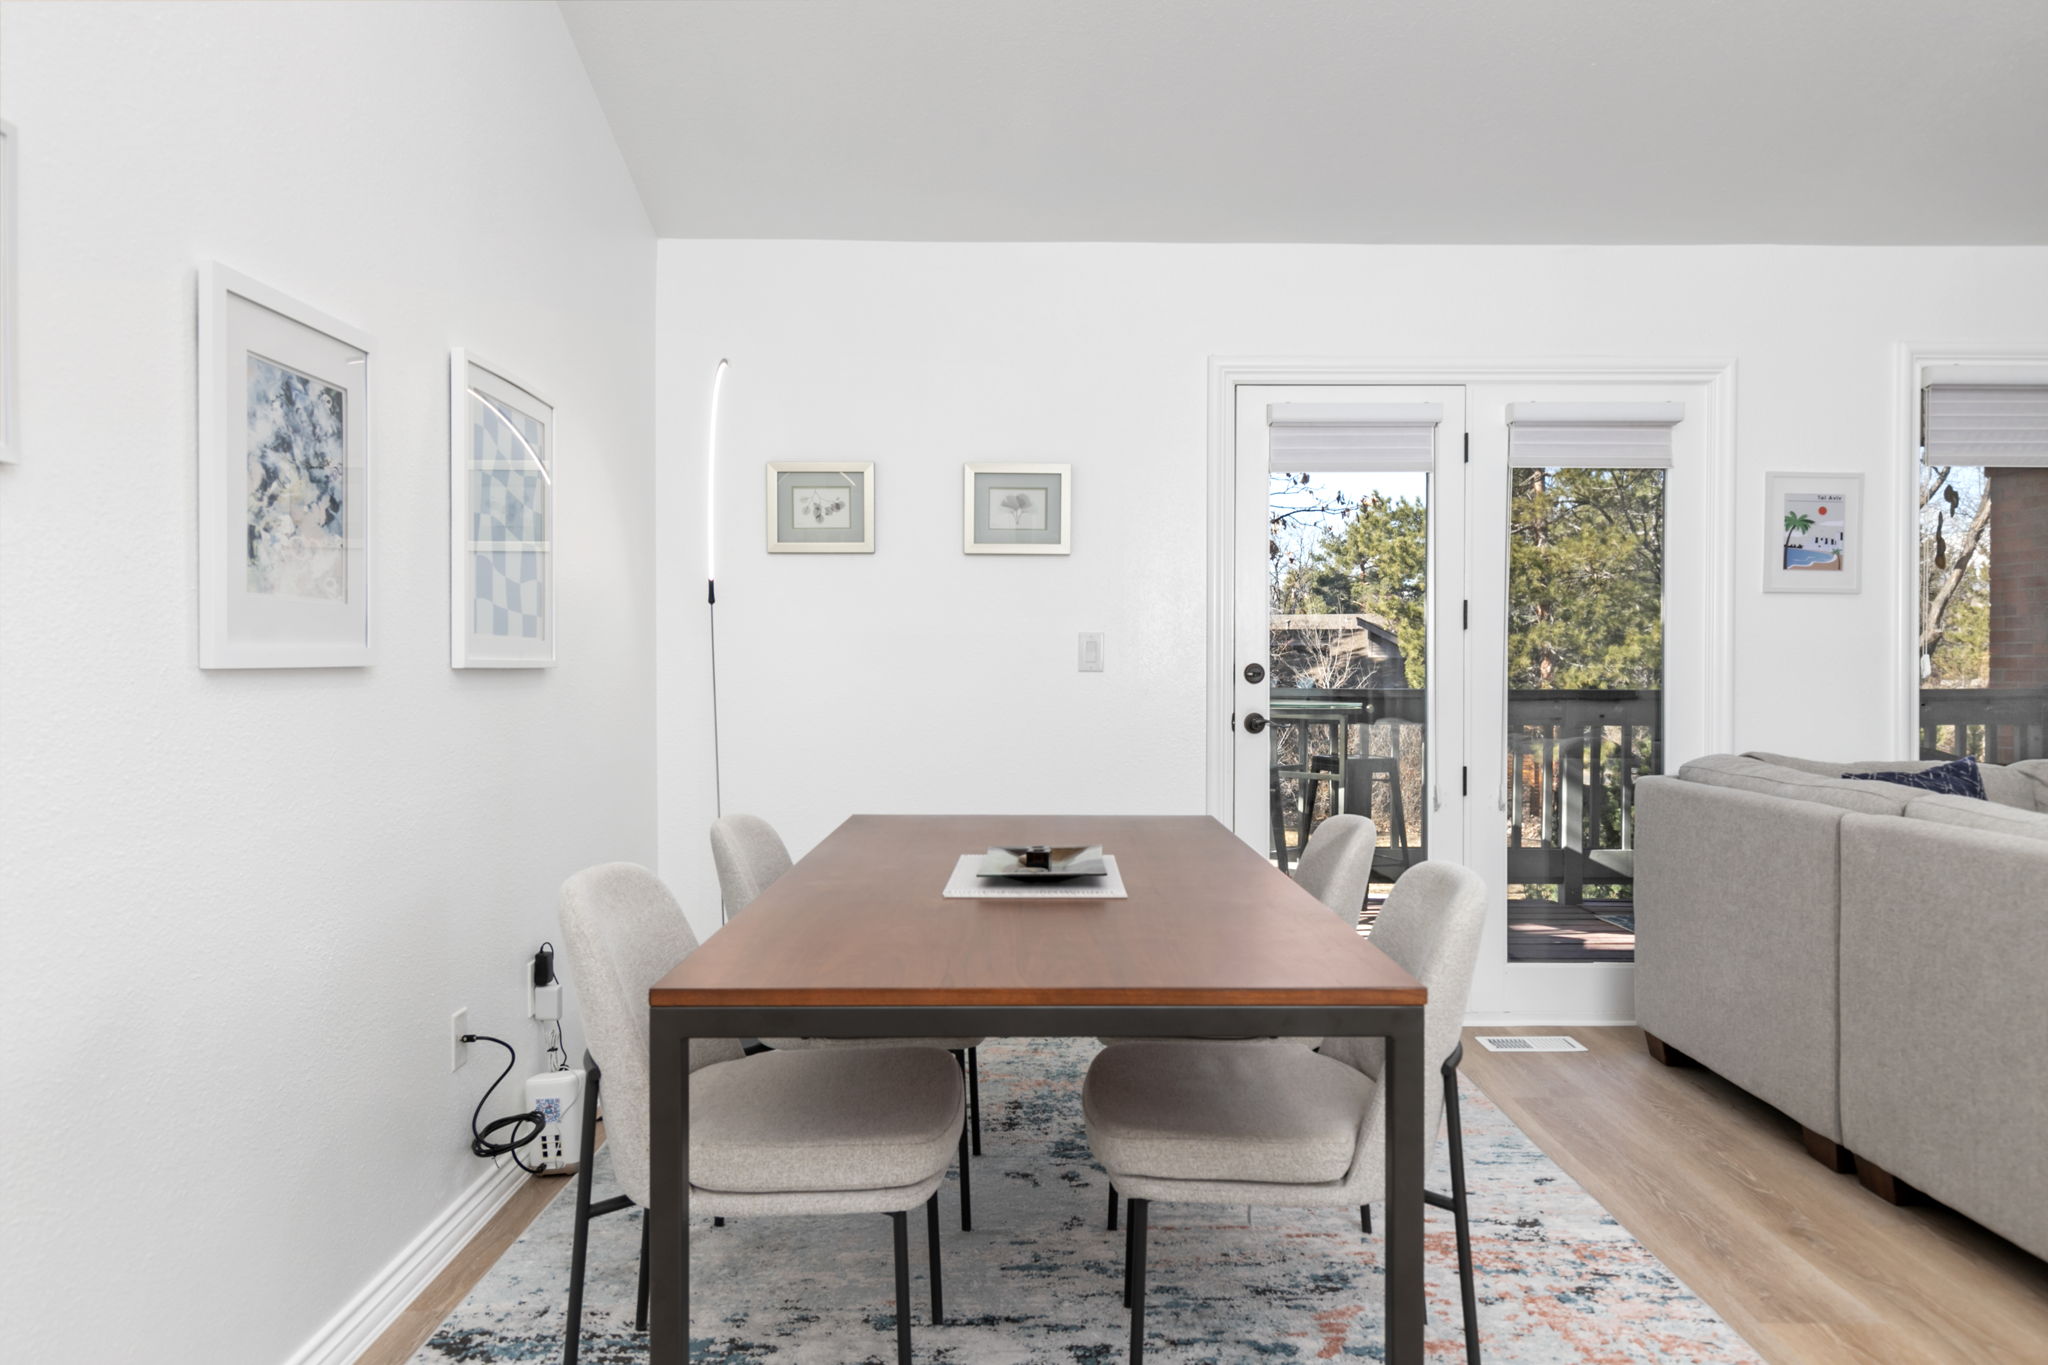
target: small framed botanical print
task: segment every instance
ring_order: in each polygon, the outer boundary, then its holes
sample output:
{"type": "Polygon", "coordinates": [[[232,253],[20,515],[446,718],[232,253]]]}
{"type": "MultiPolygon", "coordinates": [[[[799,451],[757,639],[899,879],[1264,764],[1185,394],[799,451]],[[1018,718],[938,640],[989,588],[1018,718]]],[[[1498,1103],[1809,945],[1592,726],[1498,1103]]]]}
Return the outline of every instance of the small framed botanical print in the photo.
{"type": "Polygon", "coordinates": [[[371,663],[369,455],[369,337],[227,267],[207,262],[199,274],[199,666],[206,669],[360,666],[371,663]]]}
{"type": "Polygon", "coordinates": [[[556,662],[553,536],[555,525],[555,409],[528,386],[458,347],[450,353],[451,665],[457,668],[547,667],[556,662]]]}
{"type": "Polygon", "coordinates": [[[874,549],[874,467],[872,463],[786,462],[766,465],[766,519],[767,549],[772,553],[872,553],[874,549]]]}
{"type": "Polygon", "coordinates": [[[1861,474],[1774,474],[1766,478],[1766,559],[1764,585],[1767,592],[1852,594],[1859,592],[1864,552],[1860,524],[1863,480],[1861,474]]]}
{"type": "Polygon", "coordinates": [[[964,467],[963,550],[971,554],[1066,554],[1070,552],[1070,464],[968,464],[964,467]]]}

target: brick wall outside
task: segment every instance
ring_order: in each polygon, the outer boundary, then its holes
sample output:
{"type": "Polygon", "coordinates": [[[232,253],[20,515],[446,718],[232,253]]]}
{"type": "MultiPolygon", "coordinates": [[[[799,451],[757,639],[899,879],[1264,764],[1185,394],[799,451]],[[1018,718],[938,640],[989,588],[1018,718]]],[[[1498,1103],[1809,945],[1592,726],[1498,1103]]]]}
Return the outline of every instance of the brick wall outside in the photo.
{"type": "Polygon", "coordinates": [[[1989,490],[1993,503],[1990,521],[1990,643],[1989,684],[1992,688],[2048,686],[2048,468],[1997,468],[1989,471],[1989,490]]]}

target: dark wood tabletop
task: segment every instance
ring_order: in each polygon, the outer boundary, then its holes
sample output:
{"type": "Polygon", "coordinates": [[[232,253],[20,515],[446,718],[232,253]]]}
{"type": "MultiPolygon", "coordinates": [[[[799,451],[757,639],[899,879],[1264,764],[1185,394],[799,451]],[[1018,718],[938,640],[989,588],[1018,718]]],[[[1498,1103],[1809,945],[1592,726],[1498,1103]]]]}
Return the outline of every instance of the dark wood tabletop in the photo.
{"type": "Polygon", "coordinates": [[[1208,816],[856,816],[852,817],[650,991],[652,1006],[1043,1005],[1416,1005],[1426,1002],[1425,988],[1217,821],[1208,816]],[[1099,844],[1117,861],[1129,898],[1094,900],[945,899],[942,892],[960,856],[1010,844],[1099,844]]]}

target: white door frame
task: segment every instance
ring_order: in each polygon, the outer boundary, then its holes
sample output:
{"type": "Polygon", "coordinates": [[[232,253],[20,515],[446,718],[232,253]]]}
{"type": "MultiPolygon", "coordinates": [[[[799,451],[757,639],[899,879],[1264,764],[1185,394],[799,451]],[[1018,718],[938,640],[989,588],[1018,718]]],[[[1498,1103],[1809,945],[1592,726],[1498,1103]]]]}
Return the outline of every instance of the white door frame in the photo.
{"type": "MultiPolygon", "coordinates": [[[[1733,539],[1735,527],[1734,394],[1735,364],[1732,360],[1578,359],[1503,360],[1499,359],[1364,360],[1212,357],[1209,363],[1208,665],[1206,684],[1206,810],[1227,824],[1232,821],[1234,768],[1238,747],[1234,741],[1236,405],[1239,386],[1291,385],[1672,384],[1698,388],[1698,409],[1688,404],[1687,420],[1700,422],[1701,482],[1708,491],[1701,515],[1703,611],[1696,638],[1707,665],[1692,681],[1698,689],[1697,751],[1666,745],[1666,771],[1702,753],[1727,751],[1733,744],[1733,539]]],[[[1592,964],[1505,964],[1504,924],[1489,924],[1483,953],[1498,960],[1501,975],[1481,997],[1497,1001],[1495,1009],[1474,1009],[1474,1021],[1529,1023],[1613,1023],[1633,1020],[1633,967],[1592,964]],[[1529,993],[1526,1007],[1506,984],[1509,974],[1539,973],[1549,989],[1529,993]],[[1567,1015],[1540,1001],[1556,998],[1561,977],[1583,988],[1570,992],[1579,1002],[1567,1015]]],[[[1475,828],[1474,807],[1467,801],[1463,824],[1475,828]]]]}

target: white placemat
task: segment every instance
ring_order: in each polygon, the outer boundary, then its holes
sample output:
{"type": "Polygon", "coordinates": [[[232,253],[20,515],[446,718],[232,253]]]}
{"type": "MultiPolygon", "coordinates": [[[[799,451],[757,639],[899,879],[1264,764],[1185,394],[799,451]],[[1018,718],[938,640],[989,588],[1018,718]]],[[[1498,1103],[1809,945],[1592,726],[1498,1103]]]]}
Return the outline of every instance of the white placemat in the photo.
{"type": "Polygon", "coordinates": [[[1080,878],[1069,882],[1027,883],[981,878],[976,871],[986,853],[961,855],[943,893],[945,898],[974,899],[1091,900],[1128,898],[1114,855],[1105,855],[1106,876],[1099,878],[1080,878]]]}

